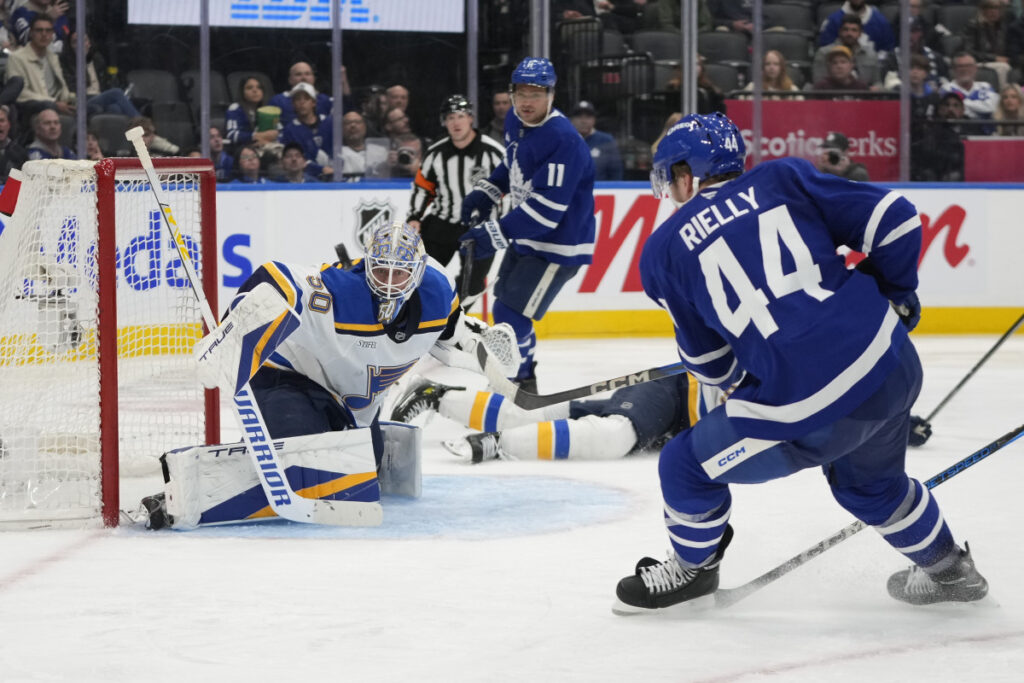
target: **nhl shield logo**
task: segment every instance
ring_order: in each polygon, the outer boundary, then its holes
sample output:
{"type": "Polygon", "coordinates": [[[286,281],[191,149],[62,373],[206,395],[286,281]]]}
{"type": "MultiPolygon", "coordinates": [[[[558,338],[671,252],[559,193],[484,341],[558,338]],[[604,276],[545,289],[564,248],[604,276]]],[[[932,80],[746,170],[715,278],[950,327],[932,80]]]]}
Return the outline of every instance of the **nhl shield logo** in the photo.
{"type": "Polygon", "coordinates": [[[365,248],[370,237],[379,227],[390,223],[394,214],[394,208],[390,202],[386,200],[359,201],[355,209],[356,221],[356,237],[360,245],[365,248]]]}

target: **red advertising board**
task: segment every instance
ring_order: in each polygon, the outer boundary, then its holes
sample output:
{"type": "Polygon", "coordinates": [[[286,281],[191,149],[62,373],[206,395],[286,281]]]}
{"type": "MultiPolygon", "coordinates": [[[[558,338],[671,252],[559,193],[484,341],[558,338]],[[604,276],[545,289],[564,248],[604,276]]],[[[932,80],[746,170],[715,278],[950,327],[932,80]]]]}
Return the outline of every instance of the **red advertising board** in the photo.
{"type": "MultiPolygon", "coordinates": [[[[866,165],[871,181],[896,181],[899,176],[899,102],[890,100],[837,101],[809,100],[805,101],[766,101],[762,103],[762,138],[760,143],[763,160],[785,157],[801,157],[812,161],[818,155],[822,141],[829,131],[838,131],[850,140],[849,154],[852,160],[866,165]]],[[[753,103],[749,100],[727,100],[727,114],[741,129],[748,151],[748,165],[752,163],[752,113],[753,103]]]]}
{"type": "Polygon", "coordinates": [[[970,182],[1024,182],[1024,138],[992,137],[970,137],[964,140],[964,180],[970,182]]]}

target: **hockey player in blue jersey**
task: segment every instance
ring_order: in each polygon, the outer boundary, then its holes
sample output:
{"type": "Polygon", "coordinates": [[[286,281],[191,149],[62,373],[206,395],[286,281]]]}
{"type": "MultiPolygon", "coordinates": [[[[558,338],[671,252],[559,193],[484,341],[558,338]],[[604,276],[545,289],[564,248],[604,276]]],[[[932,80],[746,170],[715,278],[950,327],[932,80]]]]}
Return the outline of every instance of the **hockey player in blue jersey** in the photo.
{"type": "Polygon", "coordinates": [[[475,243],[473,258],[483,259],[506,247],[495,288],[494,321],[511,324],[519,341],[522,363],[515,378],[526,391],[536,392],[534,353],[536,338],[532,322],[542,319],[558,292],[582,265],[591,263],[595,238],[594,201],[593,197],[594,167],[588,147],[567,118],[553,106],[556,78],[553,66],[546,58],[525,58],[513,71],[510,87],[513,108],[505,118],[505,159],[488,177],[477,182],[474,189],[462,201],[461,222],[471,229],[459,239],[475,243]],[[511,194],[511,210],[499,220],[485,220],[504,194],[511,194]]]}
{"type": "Polygon", "coordinates": [[[760,483],[820,465],[836,500],[915,564],[889,577],[888,591],[894,598],[913,604],[980,600],[988,590],[968,551],[957,546],[934,498],[924,486],[904,473],[910,409],[921,387],[921,364],[907,334],[919,320],[916,265],[921,243],[920,219],[914,206],[895,191],[819,173],[804,159],[770,161],[744,173],[744,143],[735,125],[722,114],[686,116],[669,131],[656,150],[651,176],[656,197],[670,196],[682,206],[653,233],[644,247],[640,265],[643,288],[673,319],[680,357],[700,382],[722,387],[740,382],[727,401],[666,444],[658,461],[665,515],[672,551],[665,562],[642,558],[634,574],[618,582],[615,613],[652,612],[711,594],[717,589],[719,564],[732,535],[730,483],[760,483]],[[850,271],[836,251],[842,245],[868,254],[866,267],[850,271]]]}

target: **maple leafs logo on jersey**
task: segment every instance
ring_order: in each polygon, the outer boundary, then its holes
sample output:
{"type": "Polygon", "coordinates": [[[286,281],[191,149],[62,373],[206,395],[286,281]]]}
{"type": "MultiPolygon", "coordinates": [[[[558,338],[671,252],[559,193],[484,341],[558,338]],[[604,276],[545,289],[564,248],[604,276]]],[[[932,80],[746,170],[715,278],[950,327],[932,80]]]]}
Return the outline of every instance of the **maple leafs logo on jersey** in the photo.
{"type": "Polygon", "coordinates": [[[513,158],[512,163],[509,169],[509,177],[511,200],[511,207],[515,208],[525,201],[532,191],[532,179],[526,179],[518,163],[517,159],[513,158]]]}

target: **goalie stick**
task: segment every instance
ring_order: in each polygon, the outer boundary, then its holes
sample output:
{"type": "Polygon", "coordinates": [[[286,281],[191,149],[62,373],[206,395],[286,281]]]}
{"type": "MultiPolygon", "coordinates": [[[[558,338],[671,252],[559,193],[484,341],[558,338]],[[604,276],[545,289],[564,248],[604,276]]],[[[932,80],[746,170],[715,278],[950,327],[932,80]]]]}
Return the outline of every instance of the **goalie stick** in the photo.
{"type": "MultiPolygon", "coordinates": [[[[718,590],[714,594],[716,608],[726,608],[745,598],[849,538],[867,526],[858,519],[834,534],[758,577],[736,588],[718,590]]],[[[937,474],[923,483],[927,489],[931,489],[941,484],[1018,439],[1024,434],[1024,424],[1011,431],[937,474]]]]}
{"type": "Polygon", "coordinates": [[[600,393],[680,374],[688,371],[682,362],[648,369],[551,394],[536,394],[524,391],[511,380],[504,376],[499,364],[491,358],[482,344],[477,346],[478,361],[493,389],[509,399],[517,406],[526,410],[534,410],[557,404],[590,396],[600,393]]]}
{"type": "MultiPolygon", "coordinates": [[[[232,403],[242,436],[266,497],[270,506],[279,517],[297,522],[352,526],[380,525],[382,517],[380,503],[346,502],[307,498],[298,495],[291,486],[278,456],[271,443],[271,436],[247,381],[232,398],[232,403]]],[[[193,263],[168,203],[165,198],[150,155],[142,139],[143,127],[134,127],[124,134],[133,145],[151,187],[165,225],[176,248],[192,290],[202,310],[205,325],[210,332],[217,328],[217,322],[198,280],[193,263]]]]}

